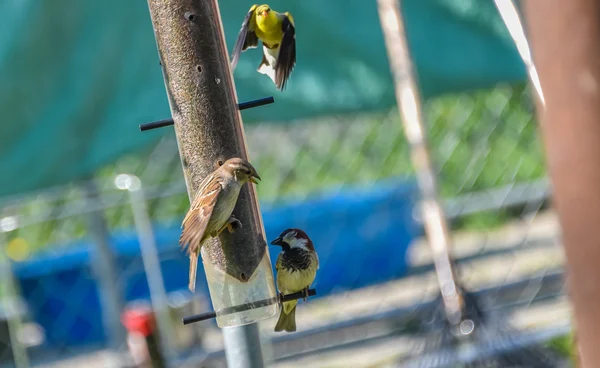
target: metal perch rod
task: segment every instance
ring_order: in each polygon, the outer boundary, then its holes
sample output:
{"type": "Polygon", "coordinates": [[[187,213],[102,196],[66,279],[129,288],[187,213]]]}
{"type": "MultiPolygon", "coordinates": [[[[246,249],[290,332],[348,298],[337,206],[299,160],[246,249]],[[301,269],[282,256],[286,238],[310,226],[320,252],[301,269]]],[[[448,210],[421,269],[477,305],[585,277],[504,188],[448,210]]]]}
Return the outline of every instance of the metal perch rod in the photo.
{"type": "MultiPolygon", "coordinates": [[[[274,98],[271,96],[263,98],[244,102],[238,104],[238,108],[240,111],[243,110],[261,106],[274,103],[274,98]]],[[[170,126],[174,124],[174,120],[171,118],[167,119],[151,122],[139,125],[140,131],[146,131],[167,126],[170,126]]]]}
{"type": "Polygon", "coordinates": [[[185,325],[218,317],[219,316],[240,312],[252,309],[264,307],[276,303],[280,303],[288,301],[295,300],[308,296],[316,296],[316,289],[309,289],[307,293],[304,291],[284,295],[280,294],[276,297],[260,300],[255,302],[247,303],[231,307],[219,309],[220,310],[203,313],[183,318],[181,322],[185,325]]]}

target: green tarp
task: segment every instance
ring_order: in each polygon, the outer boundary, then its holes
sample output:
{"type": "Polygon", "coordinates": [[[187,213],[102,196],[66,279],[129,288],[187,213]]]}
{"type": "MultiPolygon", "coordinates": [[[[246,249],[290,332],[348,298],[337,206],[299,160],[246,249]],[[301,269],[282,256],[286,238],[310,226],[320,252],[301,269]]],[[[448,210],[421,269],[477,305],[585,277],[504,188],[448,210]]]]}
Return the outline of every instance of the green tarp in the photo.
{"type": "MultiPolygon", "coordinates": [[[[0,197],[64,183],[85,177],[124,154],[140,149],[156,140],[172,128],[140,133],[138,123],[169,117],[169,111],[146,1],[122,0],[5,0],[0,3],[0,107],[3,116],[0,125],[0,197]]],[[[359,0],[324,1],[320,0],[287,1],[279,0],[268,3],[276,10],[292,12],[296,22],[298,53],[297,66],[284,93],[277,92],[268,77],[254,72],[260,60],[259,49],[243,53],[235,75],[240,101],[274,95],[276,103],[268,107],[244,111],[244,123],[273,121],[284,123],[290,119],[387,109],[394,104],[394,96],[375,1],[359,0]]],[[[520,81],[525,79],[524,67],[491,0],[404,0],[408,36],[425,98],[448,92],[489,86],[500,81],[520,81]]],[[[220,4],[228,45],[231,50],[245,13],[253,1],[221,0],[220,4]]]]}

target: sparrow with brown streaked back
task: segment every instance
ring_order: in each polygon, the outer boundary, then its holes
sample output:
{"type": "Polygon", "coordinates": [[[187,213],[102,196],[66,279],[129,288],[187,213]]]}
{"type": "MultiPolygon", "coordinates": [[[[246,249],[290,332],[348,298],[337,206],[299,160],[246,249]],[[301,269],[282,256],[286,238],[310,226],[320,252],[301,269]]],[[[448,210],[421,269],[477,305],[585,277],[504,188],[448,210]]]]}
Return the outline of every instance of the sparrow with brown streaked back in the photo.
{"type": "MultiPolygon", "coordinates": [[[[283,231],[279,237],[271,242],[272,245],[277,245],[281,246],[282,250],[277,260],[276,265],[277,274],[276,279],[278,289],[281,294],[288,294],[303,291],[308,295],[308,289],[310,285],[315,279],[317,270],[319,269],[319,259],[311,240],[303,230],[291,228],[283,231]]],[[[284,330],[288,332],[296,331],[295,313],[297,300],[294,300],[283,303],[279,318],[274,330],[277,332],[284,330]]]]}
{"type": "Polygon", "coordinates": [[[247,182],[257,183],[256,179],[261,180],[255,168],[248,162],[240,158],[230,158],[202,181],[195,197],[182,223],[182,231],[179,242],[182,248],[186,248],[190,259],[189,280],[189,288],[191,292],[195,292],[196,277],[198,258],[202,245],[207,239],[218,236],[226,229],[231,232],[242,224],[232,214],[242,186],[247,182]]]}

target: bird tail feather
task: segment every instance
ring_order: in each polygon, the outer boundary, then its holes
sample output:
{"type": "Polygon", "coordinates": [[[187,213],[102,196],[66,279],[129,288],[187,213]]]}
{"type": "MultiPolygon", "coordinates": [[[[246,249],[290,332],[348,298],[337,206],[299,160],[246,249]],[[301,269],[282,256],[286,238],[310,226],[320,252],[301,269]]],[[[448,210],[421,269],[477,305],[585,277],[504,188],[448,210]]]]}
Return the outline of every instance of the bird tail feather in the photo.
{"type": "Polygon", "coordinates": [[[287,315],[283,307],[281,310],[280,315],[277,323],[274,330],[276,332],[282,331],[284,330],[288,332],[292,332],[296,331],[296,327],[295,316],[296,307],[295,305],[287,315]]]}
{"type": "Polygon", "coordinates": [[[274,83],[275,81],[275,67],[277,59],[279,52],[279,48],[273,49],[268,48],[263,45],[263,54],[261,62],[257,70],[259,73],[267,75],[271,78],[274,83]]]}
{"type": "Polygon", "coordinates": [[[196,279],[197,270],[198,258],[198,254],[194,252],[190,252],[189,256],[190,260],[189,279],[189,290],[193,293],[195,293],[196,279]]]}

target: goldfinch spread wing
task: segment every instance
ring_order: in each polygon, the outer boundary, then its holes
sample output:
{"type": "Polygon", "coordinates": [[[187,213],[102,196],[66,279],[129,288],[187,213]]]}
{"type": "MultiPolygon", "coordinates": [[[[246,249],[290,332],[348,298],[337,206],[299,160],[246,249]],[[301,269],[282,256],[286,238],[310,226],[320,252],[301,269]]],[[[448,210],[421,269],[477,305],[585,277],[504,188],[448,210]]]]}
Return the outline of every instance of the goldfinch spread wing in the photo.
{"type": "Polygon", "coordinates": [[[295,28],[293,18],[288,12],[281,14],[283,15],[282,24],[283,37],[281,42],[280,49],[275,69],[275,82],[278,89],[283,90],[289,77],[291,74],[296,62],[296,49],[295,28]]]}
{"type": "Polygon", "coordinates": [[[184,250],[187,245],[188,253],[195,252],[200,246],[200,242],[203,238],[218,197],[222,189],[222,185],[212,176],[207,177],[198,190],[198,197],[195,198],[190,209],[186,215],[182,223],[183,230],[180,237],[179,243],[184,250]]]}
{"type": "Polygon", "coordinates": [[[251,7],[246,16],[243,22],[237,38],[235,46],[233,52],[231,65],[233,71],[236,67],[241,53],[249,48],[253,48],[257,47],[258,43],[258,38],[255,32],[255,11],[257,7],[256,4],[251,7]]]}

